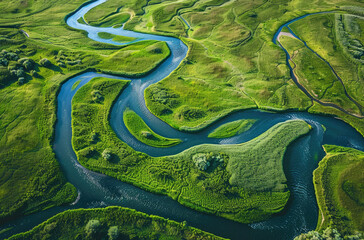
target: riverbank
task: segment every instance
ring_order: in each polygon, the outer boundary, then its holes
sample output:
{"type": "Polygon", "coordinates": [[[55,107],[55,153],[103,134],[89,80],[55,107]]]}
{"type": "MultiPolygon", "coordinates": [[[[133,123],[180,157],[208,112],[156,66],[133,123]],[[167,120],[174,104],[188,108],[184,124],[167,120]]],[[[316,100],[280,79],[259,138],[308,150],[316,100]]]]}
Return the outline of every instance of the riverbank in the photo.
{"type": "Polygon", "coordinates": [[[189,226],[185,222],[180,223],[152,215],[145,214],[131,209],[119,207],[109,207],[100,209],[88,209],[68,210],[53,217],[29,231],[10,237],[9,240],[32,239],[67,239],[104,238],[107,236],[111,239],[127,238],[148,239],[154,238],[159,239],[183,239],[200,240],[204,239],[215,240],[222,240],[225,239],[189,226]]]}

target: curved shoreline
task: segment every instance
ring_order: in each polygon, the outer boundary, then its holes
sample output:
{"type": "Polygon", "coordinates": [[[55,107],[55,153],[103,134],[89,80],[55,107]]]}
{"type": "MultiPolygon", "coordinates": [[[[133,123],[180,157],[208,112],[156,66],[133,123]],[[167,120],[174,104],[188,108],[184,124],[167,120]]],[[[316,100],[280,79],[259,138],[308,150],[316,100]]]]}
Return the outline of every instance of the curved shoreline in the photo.
{"type": "MultiPolygon", "coordinates": [[[[81,166],[78,162],[74,152],[69,153],[72,139],[72,131],[70,124],[70,103],[75,92],[95,76],[103,76],[129,80],[125,78],[90,72],[86,72],[74,77],[70,77],[61,87],[56,101],[60,103],[57,107],[57,117],[54,150],[68,180],[74,184],[80,191],[80,200],[73,206],[61,207],[48,210],[22,218],[32,220],[35,216],[47,218],[47,215],[73,208],[105,206],[110,205],[126,205],[144,212],[156,214],[179,221],[187,220],[192,225],[219,235],[226,236],[237,239],[242,236],[257,239],[264,239],[268,236],[277,239],[287,239],[308,228],[312,228],[312,221],[307,227],[307,220],[302,221],[306,224],[297,231],[296,227],[286,229],[282,226],[292,221],[292,217],[299,216],[294,212],[302,208],[295,198],[284,215],[277,216],[267,221],[250,225],[235,223],[225,219],[197,212],[182,206],[175,201],[165,196],[157,196],[107,176],[93,172],[81,166]],[[70,90],[73,83],[81,79],[82,80],[75,90],[70,90]],[[295,213],[289,215],[290,210],[295,213]],[[142,201],[139,196],[143,196],[142,201]],[[285,232],[290,229],[290,233],[285,232]]],[[[318,125],[322,122],[335,126],[328,127],[327,134],[334,134],[333,129],[342,127],[342,140],[337,142],[343,145],[348,145],[344,140],[350,140],[352,135],[358,140],[357,147],[364,148],[360,141],[362,137],[347,125],[339,121],[328,118],[311,115],[307,113],[264,113],[251,110],[228,115],[217,121],[214,125],[206,128],[198,134],[205,134],[212,129],[235,118],[239,119],[252,116],[260,117],[260,123],[250,131],[235,138],[225,139],[217,142],[221,144],[230,144],[235,141],[247,141],[271,125],[286,119],[299,118],[311,122],[314,127],[313,133],[301,139],[296,143],[289,147],[288,156],[292,150],[294,154],[302,152],[302,144],[304,150],[307,146],[301,142],[314,140],[315,146],[318,150],[323,142],[324,136],[321,129],[318,125]]],[[[128,88],[130,92],[138,99],[144,95],[144,88],[157,81],[152,77],[163,75],[153,72],[143,79],[150,79],[150,83],[143,83],[142,79],[129,79],[133,80],[128,88]]],[[[110,114],[110,123],[120,124],[120,118],[114,110],[122,111],[127,102],[127,98],[123,92],[117,100],[110,114]]],[[[148,120],[152,127],[154,122],[162,124],[161,128],[165,128],[167,124],[158,119],[146,109],[138,109],[148,120]]],[[[299,188],[295,189],[296,181],[301,179],[298,175],[296,179],[288,179],[293,196],[301,193],[304,197],[308,192],[301,192],[299,188]]],[[[288,169],[294,175],[296,170],[311,171],[315,164],[308,168],[288,169]]],[[[316,207],[311,205],[307,207],[312,216],[312,208],[316,207]]],[[[162,69],[167,64],[163,63],[156,69],[162,69]]],[[[143,107],[143,103],[139,102],[134,107],[143,107]]],[[[172,55],[165,62],[172,61],[172,55]]],[[[159,38],[170,39],[170,37],[157,37],[159,38]]],[[[314,197],[312,205],[316,204],[314,197]]],[[[317,215],[313,214],[315,218],[317,222],[317,215]]],[[[294,160],[289,161],[285,160],[285,164],[294,160]]],[[[30,224],[36,224],[33,220],[30,224]]],[[[144,37],[150,34],[143,34],[144,37]]],[[[306,160],[311,159],[306,156],[306,160]]],[[[312,198],[308,201],[312,203],[312,198]]]]}

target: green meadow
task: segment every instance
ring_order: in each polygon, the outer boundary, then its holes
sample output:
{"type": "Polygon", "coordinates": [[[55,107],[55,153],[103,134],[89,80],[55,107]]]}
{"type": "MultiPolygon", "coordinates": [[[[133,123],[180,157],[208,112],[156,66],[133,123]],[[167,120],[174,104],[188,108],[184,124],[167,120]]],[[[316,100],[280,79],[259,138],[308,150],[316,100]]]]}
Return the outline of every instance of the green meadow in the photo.
{"type": "Polygon", "coordinates": [[[52,149],[53,127],[56,120],[56,96],[61,83],[71,76],[75,71],[64,72],[52,63],[46,67],[39,64],[39,60],[50,55],[52,50],[41,48],[32,41],[26,41],[22,33],[15,29],[0,28],[0,33],[9,36],[1,44],[2,59],[9,59],[9,67],[0,67],[1,72],[0,81],[0,179],[0,217],[1,221],[31,213],[55,206],[72,203],[77,195],[76,189],[68,183],[61,172],[52,149]],[[20,62],[25,66],[23,71],[20,62]]]}
{"type": "Polygon", "coordinates": [[[297,77],[300,84],[309,92],[311,96],[324,102],[333,103],[353,114],[360,116],[361,114],[361,109],[345,95],[345,90],[338,79],[328,65],[303,45],[302,41],[286,36],[281,36],[280,39],[281,44],[285,47],[291,56],[291,60],[294,65],[294,72],[297,77]]]}
{"type": "MultiPolygon", "coordinates": [[[[304,111],[338,117],[353,126],[364,136],[363,108],[364,102],[364,24],[363,1],[347,0],[318,1],[314,0],[254,0],[208,0],[204,1],[190,0],[179,1],[145,0],[119,1],[109,0],[90,11],[77,22],[104,27],[120,27],[124,24],[128,30],[179,37],[188,47],[188,54],[177,69],[161,81],[148,87],[145,91],[146,104],[151,112],[174,128],[184,131],[199,131],[234,111],[253,109],[280,111],[304,111]],[[303,46],[302,42],[286,36],[281,36],[281,42],[292,57],[291,65],[301,84],[316,98],[322,101],[335,104],[351,114],[314,102],[301,91],[291,79],[284,52],[272,42],[273,35],[282,24],[296,17],[321,11],[335,12],[309,16],[290,25],[291,29],[317,53],[330,63],[342,82],[335,75],[325,62],[303,46]]],[[[53,207],[73,203],[78,192],[63,176],[52,149],[56,116],[56,98],[62,83],[76,74],[89,70],[126,76],[137,77],[150,73],[171,54],[166,43],[155,41],[142,41],[125,46],[120,46],[96,42],[88,38],[85,32],[69,28],[65,22],[66,17],[84,3],[84,0],[67,1],[61,0],[0,1],[0,222],[53,207]]],[[[109,124],[109,115],[113,103],[130,82],[96,77],[78,91],[72,102],[73,147],[80,163],[91,170],[103,173],[151,192],[166,195],[188,207],[243,223],[249,223],[261,221],[281,212],[287,204],[290,195],[283,169],[284,153],[291,142],[310,131],[310,127],[306,122],[298,120],[280,123],[249,142],[227,146],[219,145],[199,145],[173,156],[154,158],[134,150],[118,139],[109,124]]],[[[121,208],[113,208],[67,211],[52,218],[30,231],[13,237],[17,239],[59,238],[64,239],[105,238],[117,233],[117,237],[144,239],[214,239],[219,238],[179,223],[121,208]]],[[[326,156],[314,173],[314,182],[320,213],[317,230],[322,231],[333,228],[348,236],[357,230],[363,231],[363,153],[352,149],[325,145],[326,156]]],[[[156,134],[135,113],[128,111],[124,117],[129,131],[138,139],[148,145],[162,147],[178,144],[180,139],[168,139],[156,134]]],[[[254,124],[254,120],[241,120],[224,125],[214,131],[209,137],[225,138],[246,131],[254,124]]],[[[98,37],[124,43],[136,39],[104,33],[98,37]]]]}
{"type": "Polygon", "coordinates": [[[138,115],[133,111],[129,109],[128,109],[124,111],[123,116],[123,120],[126,126],[130,133],[140,141],[148,145],[155,147],[168,147],[176,145],[180,143],[181,141],[180,139],[176,139],[166,138],[159,135],[152,131],[139,115],[138,115]]]}
{"type": "MultiPolygon", "coordinates": [[[[284,110],[308,110],[314,105],[307,96],[299,90],[290,78],[283,51],[271,42],[272,36],[280,25],[295,17],[312,12],[342,9],[352,13],[346,6],[358,4],[354,1],[327,1],[323,2],[311,1],[305,2],[300,0],[267,2],[263,1],[247,1],[242,0],[233,2],[217,1],[154,2],[146,6],[144,15],[135,15],[124,27],[137,31],[168,34],[182,38],[189,48],[187,59],[170,76],[145,90],[148,109],[175,128],[188,131],[198,130],[231,112],[240,109],[259,108],[279,111],[284,110]],[[191,27],[187,28],[180,16],[184,18],[191,27]],[[194,112],[193,117],[184,117],[186,113],[194,112]]],[[[340,47],[332,47],[338,37],[335,33],[334,14],[323,14],[308,17],[291,25],[292,29],[316,51],[332,64],[335,70],[343,80],[346,91],[358,102],[363,94],[361,80],[363,71],[360,66],[352,68],[340,47]],[[326,56],[323,52],[330,52],[330,57],[326,56]]],[[[362,108],[353,103],[343,93],[344,89],[340,82],[334,79],[333,75],[320,59],[306,50],[302,50],[296,60],[301,59],[297,68],[307,69],[307,62],[314,62],[319,64],[311,64],[317,68],[298,72],[303,79],[310,77],[310,90],[324,101],[335,103],[347,111],[356,115],[361,115],[362,108]]],[[[359,27],[354,27],[350,34],[355,33],[360,40],[361,18],[352,17],[359,27]]],[[[337,115],[363,133],[364,130],[349,117],[337,115]]],[[[322,108],[314,113],[329,114],[333,111],[322,108]]]]}
{"type": "Polygon", "coordinates": [[[76,189],[66,181],[61,171],[52,149],[53,129],[56,119],[56,97],[62,83],[72,76],[87,69],[95,69],[133,76],[145,74],[163,61],[170,53],[166,44],[153,41],[144,41],[132,45],[121,47],[97,43],[89,39],[81,32],[67,28],[63,20],[66,15],[81,5],[82,1],[65,4],[61,1],[49,3],[44,1],[35,3],[28,3],[25,9],[19,8],[19,2],[5,3],[0,3],[2,7],[0,21],[0,97],[1,101],[0,110],[0,217],[2,221],[56,206],[73,202],[77,195],[76,189]],[[19,30],[20,26],[30,35],[29,39],[19,30]],[[121,59],[121,64],[110,64],[121,59]],[[18,17],[14,18],[14,10],[18,17]],[[137,57],[133,58],[130,53],[137,57]]]}
{"type": "Polygon", "coordinates": [[[164,239],[209,240],[222,240],[225,239],[186,225],[186,221],[181,223],[165,219],[160,217],[139,212],[131,209],[119,207],[108,207],[106,208],[68,210],[53,217],[37,226],[30,231],[12,236],[9,240],[34,239],[57,239],[61,240],[72,239],[144,239],[164,239]]]}

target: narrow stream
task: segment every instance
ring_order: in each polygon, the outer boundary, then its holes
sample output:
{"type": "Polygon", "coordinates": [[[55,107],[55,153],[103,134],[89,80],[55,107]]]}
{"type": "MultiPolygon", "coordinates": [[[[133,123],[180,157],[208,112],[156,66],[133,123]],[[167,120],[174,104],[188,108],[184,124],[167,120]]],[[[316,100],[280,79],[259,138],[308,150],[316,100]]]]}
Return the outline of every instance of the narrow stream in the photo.
{"type": "Polygon", "coordinates": [[[106,0],[98,0],[81,8],[67,19],[67,24],[74,28],[87,31],[90,38],[96,41],[111,43],[112,41],[98,38],[97,32],[108,32],[113,34],[138,38],[132,42],[150,39],[167,42],[172,55],[154,71],[148,75],[142,78],[133,79],[92,72],[88,72],[72,78],[62,85],[61,90],[58,96],[57,122],[55,131],[54,152],[68,181],[74,185],[79,191],[79,198],[73,205],[53,208],[35,214],[29,215],[0,226],[0,230],[12,227],[12,229],[0,234],[0,238],[5,238],[17,233],[29,230],[38,224],[59,213],[68,209],[104,207],[114,205],[123,206],[178,221],[186,221],[190,225],[226,238],[237,239],[291,239],[298,234],[314,229],[317,223],[318,211],[312,181],[312,173],[319,161],[324,155],[322,144],[334,144],[364,150],[364,139],[357,131],[343,121],[333,118],[314,115],[300,112],[274,113],[252,110],[233,113],[203,130],[193,134],[180,132],[172,128],[149,112],[145,105],[144,96],[144,91],[146,87],[161,80],[170,74],[186,56],[188,49],[179,39],[124,30],[120,28],[104,28],[94,27],[78,23],[77,19],[83,16],[86,12],[106,0]],[[299,139],[290,145],[285,155],[284,167],[291,193],[291,198],[285,211],[281,214],[263,222],[252,224],[242,224],[211,215],[201,213],[185,207],[168,197],[150,193],[107,176],[90,171],[79,164],[72,148],[71,103],[74,94],[84,85],[93,78],[99,76],[120,79],[127,79],[132,80],[131,84],[126,88],[112,108],[110,124],[120,139],[136,150],[144,152],[152,156],[160,156],[178,153],[192,146],[203,143],[232,144],[245,142],[259,135],[277,123],[292,119],[303,119],[313,126],[313,130],[307,135],[299,139]],[[137,112],[154,131],[164,136],[183,139],[183,143],[170,148],[154,148],[137,141],[127,130],[122,120],[122,114],[127,106],[137,112]],[[250,130],[237,136],[225,139],[211,139],[207,138],[208,133],[223,124],[238,119],[254,119],[258,120],[250,130]],[[73,83],[81,81],[77,88],[72,90],[73,83]],[[324,132],[322,125],[327,128],[324,132]]]}

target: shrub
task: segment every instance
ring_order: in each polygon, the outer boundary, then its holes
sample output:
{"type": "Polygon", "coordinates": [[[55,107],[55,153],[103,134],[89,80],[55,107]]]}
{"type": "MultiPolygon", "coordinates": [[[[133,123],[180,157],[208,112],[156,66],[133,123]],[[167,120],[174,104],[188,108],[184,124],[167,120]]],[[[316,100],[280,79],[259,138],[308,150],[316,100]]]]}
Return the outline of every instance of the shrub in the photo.
{"type": "Polygon", "coordinates": [[[94,144],[95,143],[97,142],[99,138],[99,134],[95,132],[92,132],[91,136],[91,140],[94,144]]]}
{"type": "Polygon", "coordinates": [[[211,165],[215,164],[215,166],[220,164],[224,162],[224,160],[223,156],[219,154],[209,153],[198,153],[194,155],[193,155],[192,159],[198,169],[202,171],[206,171],[211,165]]]}
{"type": "Polygon", "coordinates": [[[112,156],[112,152],[108,149],[106,149],[102,152],[102,156],[105,160],[109,160],[107,161],[111,160],[112,156]]]}
{"type": "Polygon", "coordinates": [[[25,78],[23,77],[19,77],[18,79],[18,83],[19,85],[23,85],[25,82],[25,78]]]}
{"type": "Polygon", "coordinates": [[[346,236],[343,237],[337,230],[329,227],[330,228],[326,228],[322,233],[317,231],[311,231],[307,233],[302,234],[294,238],[294,240],[341,240],[345,239],[346,240],[358,240],[363,239],[363,234],[359,232],[354,235],[346,236]]]}
{"type": "Polygon", "coordinates": [[[79,152],[80,156],[87,157],[85,158],[90,158],[98,154],[98,153],[95,149],[94,147],[88,147],[90,148],[86,148],[82,150],[79,152]]]}
{"type": "Polygon", "coordinates": [[[16,71],[16,75],[17,77],[21,77],[25,75],[25,74],[24,70],[20,69],[19,69],[17,70],[16,71]]]}
{"type": "Polygon", "coordinates": [[[108,231],[108,235],[110,240],[114,240],[118,239],[119,233],[118,227],[116,226],[111,226],[108,231]]]}
{"type": "Polygon", "coordinates": [[[141,131],[141,135],[146,138],[151,139],[153,138],[153,136],[151,132],[147,131],[141,131]]]}
{"type": "Polygon", "coordinates": [[[6,56],[8,60],[17,61],[19,58],[17,54],[13,52],[8,52],[6,56]]]}
{"type": "Polygon", "coordinates": [[[91,221],[90,219],[85,228],[85,231],[87,235],[87,237],[92,238],[97,233],[100,228],[101,225],[99,220],[92,219],[91,221]]]}
{"type": "Polygon", "coordinates": [[[34,64],[32,60],[25,60],[23,63],[24,68],[29,71],[33,69],[34,68],[34,64]]]}
{"type": "Polygon", "coordinates": [[[101,91],[95,90],[91,92],[92,100],[93,102],[100,103],[104,99],[101,93],[99,92],[101,91]]]}
{"type": "Polygon", "coordinates": [[[0,57],[0,65],[5,66],[9,65],[8,64],[8,60],[7,59],[2,57],[1,59],[0,57]]]}
{"type": "Polygon", "coordinates": [[[210,162],[207,159],[206,155],[201,153],[194,155],[193,158],[193,162],[194,162],[196,167],[200,170],[204,171],[208,169],[207,168],[210,166],[210,162]]]}
{"type": "Polygon", "coordinates": [[[30,73],[30,75],[36,78],[40,76],[39,75],[35,70],[31,70],[30,73]]]}
{"type": "Polygon", "coordinates": [[[50,61],[46,58],[44,58],[40,60],[39,63],[41,66],[46,67],[50,67],[52,65],[50,61]]]}

